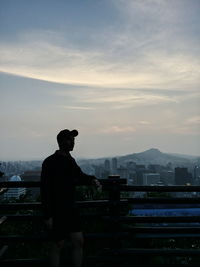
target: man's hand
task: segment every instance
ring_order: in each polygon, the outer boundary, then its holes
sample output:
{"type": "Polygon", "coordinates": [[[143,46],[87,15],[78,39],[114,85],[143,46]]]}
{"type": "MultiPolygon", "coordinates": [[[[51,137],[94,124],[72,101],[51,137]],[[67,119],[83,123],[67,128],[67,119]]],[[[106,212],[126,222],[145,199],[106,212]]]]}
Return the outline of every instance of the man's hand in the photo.
{"type": "Polygon", "coordinates": [[[45,225],[47,226],[48,230],[51,230],[53,226],[53,218],[52,217],[46,220],[45,221],[45,225]]]}

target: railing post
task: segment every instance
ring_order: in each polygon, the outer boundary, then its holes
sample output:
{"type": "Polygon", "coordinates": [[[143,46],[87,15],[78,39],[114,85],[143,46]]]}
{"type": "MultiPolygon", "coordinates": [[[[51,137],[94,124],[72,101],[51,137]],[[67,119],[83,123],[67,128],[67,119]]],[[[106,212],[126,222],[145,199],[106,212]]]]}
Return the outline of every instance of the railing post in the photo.
{"type": "Polygon", "coordinates": [[[110,180],[109,193],[110,211],[110,216],[116,217],[120,216],[120,185],[118,181],[116,180],[120,179],[120,176],[116,175],[111,175],[107,178],[110,180]]]}
{"type": "Polygon", "coordinates": [[[111,233],[110,245],[110,248],[120,248],[120,241],[118,237],[118,233],[120,232],[120,224],[119,220],[120,212],[120,184],[118,180],[120,179],[120,176],[113,175],[108,177],[109,181],[110,179],[109,186],[109,202],[110,222],[109,232],[111,233]]]}

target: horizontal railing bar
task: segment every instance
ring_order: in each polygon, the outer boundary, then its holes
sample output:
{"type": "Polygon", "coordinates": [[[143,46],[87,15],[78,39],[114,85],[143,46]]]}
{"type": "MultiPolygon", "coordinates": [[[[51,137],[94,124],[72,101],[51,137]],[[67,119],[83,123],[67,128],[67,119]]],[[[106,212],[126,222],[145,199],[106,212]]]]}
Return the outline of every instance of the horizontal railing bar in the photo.
{"type": "MultiPolygon", "coordinates": [[[[200,192],[200,186],[193,186],[195,185],[188,186],[182,185],[174,186],[136,186],[126,185],[126,183],[127,179],[118,179],[112,178],[114,179],[100,179],[100,184],[105,185],[120,184],[120,191],[147,192],[200,192]]],[[[40,187],[40,181],[3,181],[5,182],[0,182],[0,188],[4,188],[21,187],[40,187]]]]}
{"type": "MultiPolygon", "coordinates": [[[[117,201],[102,200],[92,200],[90,201],[78,201],[76,202],[78,206],[84,208],[84,207],[88,208],[97,207],[109,207],[109,204],[115,203],[114,204],[126,205],[128,202],[127,200],[117,201]]],[[[0,203],[0,209],[4,210],[19,209],[37,209],[42,208],[42,206],[41,202],[26,202],[24,203],[0,203]]]]}
{"type": "MultiPolygon", "coordinates": [[[[103,217],[102,218],[102,219],[108,221],[117,221],[127,223],[137,223],[135,222],[142,223],[150,223],[148,222],[157,223],[173,222],[180,223],[185,222],[189,223],[198,222],[200,225],[200,216],[116,216],[108,216],[98,215],[103,217]]],[[[34,215],[30,214],[32,215],[7,215],[8,218],[13,219],[16,217],[16,219],[26,219],[30,218],[30,219],[35,217],[37,219],[43,216],[41,215],[34,215]]],[[[82,216],[84,217],[84,213],[82,216]]]]}
{"type": "Polygon", "coordinates": [[[24,266],[26,267],[31,266],[37,266],[48,267],[49,265],[48,259],[44,258],[45,259],[40,258],[42,259],[32,258],[28,258],[30,259],[4,259],[0,260],[0,263],[1,267],[20,266],[20,267],[24,266]]]}
{"type": "MultiPolygon", "coordinates": [[[[116,204],[125,205],[129,203],[138,204],[148,203],[169,204],[200,204],[200,198],[129,198],[125,199],[121,199],[120,201],[114,201],[114,202],[107,200],[97,200],[81,201],[77,201],[77,205],[80,207],[93,207],[108,206],[109,208],[109,204],[115,203],[116,204]]],[[[4,209],[8,209],[15,208],[13,209],[20,208],[40,208],[42,204],[40,203],[42,202],[25,202],[23,203],[0,203],[0,208],[6,210],[4,209]]]]}
{"type": "Polygon", "coordinates": [[[172,239],[180,238],[178,239],[183,238],[187,238],[187,239],[189,238],[199,240],[200,236],[200,234],[190,234],[184,233],[180,234],[179,232],[179,234],[173,233],[151,233],[153,234],[149,233],[137,233],[133,236],[131,237],[142,239],[142,238],[144,239],[149,238],[153,239],[151,238],[160,239],[169,239],[174,238],[172,239]]]}
{"type": "MultiPolygon", "coordinates": [[[[49,266],[48,263],[47,259],[4,259],[0,261],[2,267],[19,266],[34,266],[33,264],[35,264],[35,266],[43,266],[44,267],[49,266]]],[[[94,263],[101,263],[99,264],[106,263],[118,263],[122,264],[122,261],[126,263],[128,262],[128,258],[127,260],[123,258],[116,257],[116,258],[112,256],[92,256],[85,258],[83,262],[83,267],[94,266],[94,263]]],[[[170,264],[152,264],[146,263],[148,264],[142,264],[134,262],[134,267],[156,267],[154,266],[163,267],[172,267],[172,265],[170,264]]],[[[199,264],[187,264],[187,267],[199,267],[199,264]]],[[[173,266],[179,267],[182,267],[182,264],[177,264],[173,266]]],[[[132,265],[127,265],[130,266],[132,265]]]]}
{"type": "MultiPolygon", "coordinates": [[[[11,242],[26,241],[30,241],[34,242],[39,240],[42,241],[50,240],[51,238],[48,234],[47,232],[45,232],[38,234],[20,235],[0,235],[0,240],[3,242],[11,242]]],[[[111,233],[107,233],[88,233],[84,234],[84,237],[87,239],[107,239],[115,237],[115,238],[119,238],[126,237],[129,235],[128,232],[111,233]]]]}
{"type": "Polygon", "coordinates": [[[129,223],[150,223],[148,222],[155,223],[167,223],[165,222],[172,223],[170,222],[178,223],[182,223],[182,222],[186,223],[190,223],[197,222],[200,224],[200,216],[126,216],[112,217],[106,216],[105,215],[104,220],[120,222],[129,223]]]}
{"type": "Polygon", "coordinates": [[[25,203],[0,203],[0,210],[18,210],[25,209],[29,210],[36,209],[41,209],[41,203],[39,202],[30,202],[25,203]]]}
{"type": "Polygon", "coordinates": [[[124,191],[129,192],[129,191],[138,192],[200,192],[200,186],[186,186],[182,185],[176,186],[172,185],[174,186],[138,186],[124,185],[120,185],[120,191],[124,191]]]}
{"type": "MultiPolygon", "coordinates": [[[[167,234],[164,228],[162,232],[153,231],[151,232],[144,231],[143,233],[142,229],[138,229],[138,233],[137,231],[133,232],[128,231],[124,232],[110,233],[106,232],[100,233],[87,233],[84,235],[85,239],[111,239],[116,238],[114,239],[129,238],[127,239],[134,238],[187,238],[199,238],[200,236],[200,230],[196,233],[186,233],[188,232],[182,233],[178,232],[180,233],[171,232],[167,232],[167,234]]],[[[46,241],[51,240],[51,238],[46,231],[42,233],[38,234],[20,235],[0,235],[0,238],[2,242],[12,242],[27,241],[31,242],[46,241]]]]}
{"type": "MultiPolygon", "coordinates": [[[[49,266],[48,263],[47,259],[4,259],[0,261],[2,267],[19,266],[34,266],[33,264],[35,264],[35,266],[44,266],[44,267],[49,266]]],[[[127,263],[128,262],[128,258],[127,260],[123,258],[120,259],[119,257],[107,256],[101,255],[103,256],[90,256],[84,259],[83,263],[83,267],[94,266],[94,263],[101,263],[99,264],[106,263],[118,263],[122,264],[122,261],[127,263]]],[[[161,267],[172,267],[172,265],[170,264],[152,264],[146,263],[148,264],[142,264],[134,262],[134,267],[153,267],[157,266],[161,267]]],[[[199,267],[199,264],[187,264],[187,267],[199,267]]],[[[177,264],[173,266],[179,267],[182,267],[182,264],[177,264]]],[[[127,265],[130,266],[132,265],[127,265]]]]}
{"type": "MultiPolygon", "coordinates": [[[[154,222],[156,223],[161,222],[178,222],[178,223],[182,222],[182,219],[185,218],[184,222],[199,222],[199,226],[199,227],[190,226],[184,227],[165,227],[159,227],[155,226],[149,227],[135,227],[127,230],[135,233],[136,232],[140,231],[145,232],[178,232],[199,233],[200,231],[200,221],[199,221],[200,217],[199,216],[195,218],[192,216],[184,217],[179,218],[179,216],[172,216],[174,217],[168,216],[155,216],[157,217],[151,216],[134,216],[126,217],[120,216],[119,219],[115,217],[104,215],[106,214],[100,214],[96,213],[94,214],[83,214],[80,216],[85,217],[90,217],[101,218],[105,220],[120,220],[126,222],[141,222],[139,223],[154,222]],[[191,218],[194,218],[192,221],[191,218]]],[[[29,220],[27,221],[33,220],[37,221],[38,220],[42,220],[44,215],[40,214],[36,214],[32,215],[28,214],[27,215],[21,214],[23,215],[17,214],[6,214],[5,216],[5,220],[3,221],[14,221],[29,220]]]]}
{"type": "Polygon", "coordinates": [[[38,240],[41,241],[45,241],[50,240],[50,238],[47,233],[41,233],[37,235],[37,234],[18,235],[0,235],[0,238],[1,242],[12,242],[27,241],[38,242],[38,240]]]}
{"type": "MultiPolygon", "coordinates": [[[[0,188],[7,188],[24,187],[40,187],[41,183],[40,180],[38,181],[6,181],[0,182],[0,188]]],[[[99,179],[100,183],[103,185],[121,184],[125,184],[127,183],[127,179],[122,178],[116,179],[118,178],[113,178],[111,179],[99,179]]],[[[77,184],[77,186],[81,185],[83,184],[77,184]]]]}
{"type": "Polygon", "coordinates": [[[193,233],[197,234],[198,232],[200,235],[200,226],[198,227],[159,227],[156,226],[152,227],[135,227],[131,229],[130,228],[125,230],[126,232],[126,230],[130,233],[149,233],[193,233]]]}
{"type": "Polygon", "coordinates": [[[191,198],[187,197],[169,198],[151,197],[147,197],[149,198],[127,198],[128,203],[142,204],[143,203],[152,203],[165,204],[163,203],[170,204],[170,203],[177,204],[200,204],[200,198],[191,198]]]}
{"type": "Polygon", "coordinates": [[[109,254],[117,256],[117,255],[122,256],[122,255],[126,256],[137,255],[166,255],[187,256],[199,256],[200,254],[200,250],[198,249],[170,249],[166,248],[160,249],[130,249],[126,248],[128,249],[104,249],[105,253],[109,255],[109,254]]]}
{"type": "Polygon", "coordinates": [[[39,182],[41,181],[3,181],[5,182],[0,182],[0,188],[12,188],[27,187],[25,188],[33,187],[37,187],[39,188],[41,183],[39,182]]]}
{"type": "Polygon", "coordinates": [[[189,233],[185,232],[180,233],[170,232],[165,233],[165,231],[163,228],[163,232],[146,232],[141,231],[141,229],[137,231],[139,232],[126,232],[108,233],[99,233],[85,234],[85,238],[88,239],[108,239],[112,238],[117,239],[126,238],[124,239],[141,238],[157,238],[161,239],[165,238],[169,239],[170,238],[192,238],[199,239],[200,237],[200,231],[197,233],[189,233]]]}
{"type": "MultiPolygon", "coordinates": [[[[102,263],[107,265],[102,265],[107,267],[109,263],[116,264],[115,266],[122,266],[125,264],[126,266],[142,267],[174,267],[172,266],[178,267],[182,267],[182,264],[177,264],[171,265],[173,264],[168,264],[160,263],[162,264],[156,263],[152,264],[147,261],[149,260],[145,261],[147,262],[146,264],[140,263],[139,264],[137,259],[137,262],[132,260],[133,259],[121,257],[117,256],[118,257],[109,256],[100,255],[96,256],[92,256],[88,257],[86,262],[91,264],[92,263],[102,263]],[[134,261],[134,266],[133,264],[134,261]]],[[[199,267],[199,264],[187,264],[187,267],[199,267]]],[[[84,266],[82,267],[88,267],[88,265],[84,266]]],[[[91,266],[93,266],[92,264],[91,266]]]]}
{"type": "MultiPolygon", "coordinates": [[[[44,218],[43,214],[41,213],[37,214],[6,214],[3,216],[7,217],[7,220],[12,221],[20,221],[33,220],[31,221],[43,220],[44,218]]],[[[109,216],[109,213],[107,212],[99,212],[101,213],[96,212],[94,213],[81,213],[80,216],[85,218],[98,219],[102,217],[109,216]]],[[[1,218],[1,214],[0,216],[1,218]]]]}

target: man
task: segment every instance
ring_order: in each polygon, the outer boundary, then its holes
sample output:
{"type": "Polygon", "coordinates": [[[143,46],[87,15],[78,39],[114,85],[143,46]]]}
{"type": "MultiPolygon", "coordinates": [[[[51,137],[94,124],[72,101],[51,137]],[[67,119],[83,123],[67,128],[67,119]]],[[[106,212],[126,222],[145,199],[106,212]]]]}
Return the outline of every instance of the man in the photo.
{"type": "Polygon", "coordinates": [[[78,184],[92,184],[98,187],[100,184],[98,180],[93,176],[88,175],[82,172],[74,159],[70,154],[74,147],[75,142],[75,138],[78,134],[78,130],[73,130],[63,129],[57,136],[57,140],[59,148],[54,154],[45,159],[42,165],[41,182],[41,194],[42,202],[46,224],[51,231],[53,242],[53,247],[50,256],[51,267],[58,267],[60,263],[60,252],[64,245],[65,238],[70,238],[72,246],[72,262],[74,267],[80,267],[82,262],[83,244],[83,237],[79,212],[75,200],[75,186],[78,184]]]}

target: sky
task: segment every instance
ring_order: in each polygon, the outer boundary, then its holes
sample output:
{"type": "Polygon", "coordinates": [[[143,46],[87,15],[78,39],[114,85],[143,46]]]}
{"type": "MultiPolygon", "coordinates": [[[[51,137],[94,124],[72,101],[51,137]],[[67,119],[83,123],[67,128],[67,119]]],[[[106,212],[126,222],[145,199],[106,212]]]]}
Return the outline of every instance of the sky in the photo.
{"type": "Polygon", "coordinates": [[[200,0],[28,0],[0,0],[0,126],[0,160],[20,160],[43,159],[57,149],[56,136],[61,129],[78,129],[79,133],[73,155],[79,158],[91,158],[106,157],[136,153],[152,148],[157,148],[166,153],[177,153],[193,155],[200,155],[200,51],[200,0]]]}

